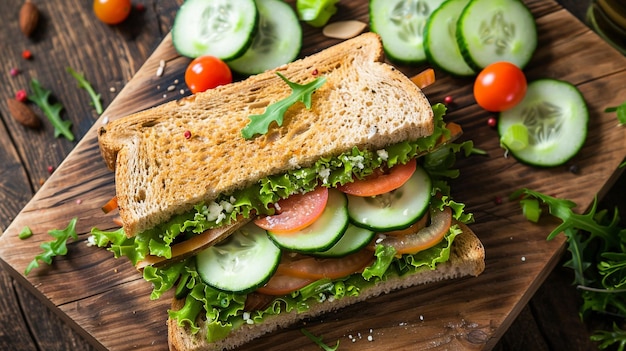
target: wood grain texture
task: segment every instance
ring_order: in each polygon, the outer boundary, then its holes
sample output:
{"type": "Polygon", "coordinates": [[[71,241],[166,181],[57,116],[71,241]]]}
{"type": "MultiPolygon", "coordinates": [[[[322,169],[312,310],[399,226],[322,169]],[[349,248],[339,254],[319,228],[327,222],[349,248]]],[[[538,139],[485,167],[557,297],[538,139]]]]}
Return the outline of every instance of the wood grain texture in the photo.
{"type": "MultiPolygon", "coordinates": [[[[112,176],[100,161],[93,126],[96,121],[85,97],[60,70],[44,75],[36,65],[52,64],[57,56],[79,65],[88,65],[94,55],[103,55],[106,63],[83,69],[95,75],[96,89],[104,93],[105,105],[112,102],[104,116],[114,118],[180,96],[166,91],[168,86],[181,77],[186,60],[177,56],[166,38],[132,80],[130,80],[157,42],[142,42],[142,33],[156,31],[167,32],[175,7],[168,2],[148,2],[146,14],[133,14],[146,19],[145,32],[134,27],[98,28],[93,36],[75,34],[76,21],[87,29],[102,25],[89,16],[89,4],[73,1],[67,14],[57,14],[53,5],[42,5],[45,31],[36,33],[37,49],[52,55],[35,56],[39,61],[28,62],[24,74],[2,88],[8,96],[34,76],[59,96],[67,97],[62,102],[69,108],[64,116],[75,121],[75,130],[82,140],[76,144],[52,138],[50,128],[33,135],[5,117],[2,159],[7,158],[9,175],[24,180],[24,188],[10,186],[11,201],[2,201],[14,214],[37,192],[0,240],[0,255],[16,278],[35,295],[44,299],[51,308],[98,348],[121,349],[163,349],[167,300],[148,301],[150,288],[125,260],[113,260],[108,252],[86,247],[84,241],[91,226],[110,227],[110,216],[102,216],[98,208],[113,192],[112,176]],[[56,260],[54,265],[35,271],[25,280],[20,272],[37,252],[39,243],[48,240],[45,233],[52,228],[63,228],[73,215],[79,216],[80,240],[70,245],[70,255],[56,260]],[[16,241],[15,234],[25,223],[32,227],[36,235],[27,241],[16,241]],[[121,47],[110,48],[120,42],[101,37],[108,30],[130,39],[121,47]],[[160,59],[167,60],[167,74],[158,79],[153,75],[160,59]],[[58,169],[42,187],[39,181],[48,177],[46,164],[58,165],[58,169]],[[123,88],[117,97],[107,89],[111,86],[123,88]],[[34,144],[10,142],[11,138],[18,140],[34,140],[34,144]],[[86,51],[84,42],[94,43],[86,51]],[[58,34],[63,31],[70,33],[66,38],[58,34]],[[76,57],[65,54],[69,50],[76,53],[76,57]],[[59,163],[73,149],[66,161],[59,163]]],[[[465,138],[475,140],[478,146],[488,151],[489,157],[460,160],[463,178],[454,184],[457,198],[465,202],[478,217],[473,227],[485,242],[488,257],[486,274],[478,278],[409,289],[331,314],[307,323],[307,328],[329,340],[340,339],[347,349],[412,348],[487,349],[493,346],[558,261],[562,247],[562,241],[545,242],[546,233],[556,224],[548,221],[539,227],[523,222],[516,204],[507,202],[501,206],[493,206],[495,196],[506,197],[511,190],[522,185],[579,201],[581,211],[589,204],[595,192],[605,192],[613,180],[611,175],[624,155],[624,134],[614,128],[614,120],[601,112],[605,107],[624,100],[624,60],[569,14],[551,1],[527,1],[537,18],[540,29],[540,48],[527,71],[531,78],[550,76],[567,80],[578,85],[589,102],[594,122],[586,148],[575,160],[583,172],[577,176],[567,172],[567,166],[551,170],[536,170],[503,158],[493,131],[485,126],[487,114],[475,106],[469,87],[470,81],[443,76],[425,92],[433,102],[442,101],[447,94],[456,97],[448,118],[460,122],[466,131],[465,138]],[[362,337],[353,343],[349,335],[362,337]],[[370,333],[375,341],[366,341],[370,333]],[[398,331],[407,337],[398,338],[398,331]]],[[[267,336],[254,345],[257,350],[283,344],[284,349],[316,348],[299,333],[297,327],[267,336]]],[[[310,54],[333,43],[306,27],[304,54],[310,54]]],[[[368,14],[361,2],[342,3],[339,15],[348,18],[363,18],[368,14]]],[[[67,327],[44,324],[34,329],[40,334],[67,335],[67,327]]],[[[8,63],[22,65],[19,58],[21,46],[4,51],[8,63]]],[[[69,336],[58,349],[80,349],[74,336],[69,336]]],[[[409,75],[423,67],[400,67],[409,75]]],[[[25,316],[35,325],[40,317],[25,316]]],[[[46,350],[46,341],[37,341],[46,350]]]]}

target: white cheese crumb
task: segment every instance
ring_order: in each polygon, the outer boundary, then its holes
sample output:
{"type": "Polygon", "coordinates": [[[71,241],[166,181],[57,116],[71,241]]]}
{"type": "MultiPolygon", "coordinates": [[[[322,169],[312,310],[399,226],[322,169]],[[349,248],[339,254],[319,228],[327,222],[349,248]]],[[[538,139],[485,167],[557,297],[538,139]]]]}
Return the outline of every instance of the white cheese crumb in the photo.
{"type": "Polygon", "coordinates": [[[367,340],[371,342],[372,340],[373,342],[373,336],[372,335],[368,335],[367,340]]]}
{"type": "Polygon", "coordinates": [[[248,312],[244,312],[242,316],[244,320],[246,320],[250,319],[250,313],[248,312]]]}
{"type": "Polygon", "coordinates": [[[522,256],[521,259],[522,262],[525,262],[526,261],[526,257],[524,256],[522,256]]]}
{"type": "Polygon", "coordinates": [[[330,175],[330,169],[326,168],[324,168],[319,171],[319,176],[321,177],[323,184],[328,184],[328,178],[330,175]]]}
{"type": "Polygon", "coordinates": [[[92,235],[88,237],[86,243],[88,247],[90,247],[96,245],[96,241],[94,236],[92,235]]]}
{"type": "Polygon", "coordinates": [[[382,159],[380,160],[387,161],[388,159],[388,153],[385,149],[381,149],[376,151],[377,155],[382,159]]]}
{"type": "Polygon", "coordinates": [[[422,315],[419,316],[419,317],[422,322],[424,320],[424,316],[422,315]]]}
{"type": "Polygon", "coordinates": [[[107,116],[103,116],[102,121],[102,125],[106,125],[109,121],[109,117],[107,116]]]}
{"type": "Polygon", "coordinates": [[[368,138],[370,138],[374,137],[377,133],[377,126],[374,126],[370,127],[370,128],[368,132],[368,138]]]}

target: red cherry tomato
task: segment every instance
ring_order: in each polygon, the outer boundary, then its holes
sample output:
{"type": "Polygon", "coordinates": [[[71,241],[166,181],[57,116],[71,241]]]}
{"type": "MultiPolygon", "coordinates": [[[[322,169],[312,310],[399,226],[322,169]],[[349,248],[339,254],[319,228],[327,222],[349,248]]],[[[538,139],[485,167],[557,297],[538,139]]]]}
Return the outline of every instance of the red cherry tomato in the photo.
{"type": "Polygon", "coordinates": [[[412,176],[416,169],[416,160],[412,159],[404,165],[400,164],[393,167],[385,173],[375,173],[364,179],[356,179],[352,182],[338,187],[339,190],[347,194],[364,197],[369,196],[374,196],[386,193],[396,189],[400,187],[412,176]]]}
{"type": "Polygon", "coordinates": [[[130,13],[132,5],[131,4],[131,0],[94,0],[93,5],[93,9],[96,16],[99,20],[107,24],[112,24],[110,25],[118,24],[125,20],[130,13]]]}
{"type": "Polygon", "coordinates": [[[191,61],[186,70],[185,75],[185,81],[191,92],[194,93],[200,92],[217,87],[217,86],[232,83],[232,74],[228,65],[223,61],[216,57],[207,55],[198,57],[191,61]]]}
{"type": "Polygon", "coordinates": [[[506,62],[496,62],[485,67],[478,75],[474,84],[474,96],[477,103],[483,108],[488,111],[495,112],[505,111],[515,106],[524,98],[527,88],[527,80],[522,70],[512,63],[506,62]]]}
{"type": "Polygon", "coordinates": [[[312,191],[304,194],[296,194],[278,202],[276,206],[277,214],[259,218],[254,221],[257,226],[276,234],[287,233],[291,233],[307,227],[320,217],[323,212],[328,200],[328,188],[321,186],[312,191]]]}

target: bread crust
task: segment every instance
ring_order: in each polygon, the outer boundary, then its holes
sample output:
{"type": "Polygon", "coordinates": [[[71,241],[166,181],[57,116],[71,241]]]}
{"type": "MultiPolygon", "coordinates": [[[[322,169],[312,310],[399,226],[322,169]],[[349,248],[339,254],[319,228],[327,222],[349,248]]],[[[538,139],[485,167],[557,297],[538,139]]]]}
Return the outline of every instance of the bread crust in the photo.
{"type": "Polygon", "coordinates": [[[367,33],[295,62],[249,78],[243,81],[223,86],[177,101],[170,102],[108,123],[99,129],[98,137],[102,155],[109,168],[115,171],[116,189],[121,218],[127,235],[132,236],[166,221],[175,215],[189,211],[198,203],[212,201],[220,195],[248,187],[262,178],[312,164],[321,157],[337,155],[354,147],[375,150],[406,140],[412,140],[432,134],[434,129],[432,108],[424,95],[405,75],[383,61],[383,51],[380,39],[375,33],[367,33]],[[272,125],[268,134],[249,140],[242,139],[241,130],[249,121],[248,116],[263,113],[267,106],[290,95],[292,91],[275,73],[280,71],[289,81],[305,84],[322,75],[328,80],[313,94],[311,110],[306,109],[302,103],[296,103],[287,110],[282,127],[272,125]]]}
{"type": "MultiPolygon", "coordinates": [[[[294,311],[267,318],[262,324],[249,325],[245,324],[231,333],[226,339],[213,343],[207,343],[206,338],[206,332],[201,321],[199,323],[201,331],[195,335],[191,334],[188,328],[178,326],[177,321],[172,319],[168,319],[168,343],[170,351],[228,350],[238,347],[265,334],[270,333],[280,328],[284,328],[307,318],[318,316],[384,294],[407,287],[469,276],[477,276],[482,273],[485,267],[485,253],[483,245],[471,229],[462,223],[457,223],[463,232],[454,238],[449,260],[443,263],[438,264],[435,270],[423,270],[413,274],[400,277],[394,277],[378,284],[371,288],[363,289],[358,297],[345,297],[341,299],[311,304],[311,308],[306,312],[298,314],[294,311]]],[[[172,310],[178,310],[183,306],[184,300],[172,299],[172,310]]]]}

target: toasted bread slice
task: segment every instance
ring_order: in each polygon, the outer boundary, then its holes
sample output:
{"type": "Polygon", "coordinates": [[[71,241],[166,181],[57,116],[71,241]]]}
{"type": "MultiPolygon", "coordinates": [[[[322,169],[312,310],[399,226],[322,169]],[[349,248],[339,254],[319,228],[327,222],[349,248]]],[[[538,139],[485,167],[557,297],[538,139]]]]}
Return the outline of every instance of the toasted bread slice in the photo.
{"type": "MultiPolygon", "coordinates": [[[[180,327],[176,320],[168,319],[168,341],[170,350],[182,351],[201,350],[214,350],[233,349],[263,335],[288,326],[308,318],[317,316],[396,290],[412,286],[468,276],[477,276],[484,270],[485,266],[484,260],[485,254],[482,244],[470,228],[461,223],[457,223],[463,231],[453,242],[450,257],[447,262],[439,264],[435,270],[423,270],[414,274],[391,278],[361,292],[358,297],[346,297],[336,300],[313,303],[308,311],[299,314],[294,311],[268,317],[262,324],[245,324],[235,330],[226,338],[218,342],[210,343],[206,342],[206,330],[200,320],[199,324],[202,329],[196,335],[191,334],[188,328],[180,327]]],[[[172,310],[178,310],[183,306],[184,300],[173,299],[172,310]]]]}
{"type": "Polygon", "coordinates": [[[166,221],[176,214],[184,213],[200,202],[210,202],[219,196],[247,187],[265,177],[312,164],[321,157],[337,155],[354,147],[375,150],[399,142],[429,135],[433,132],[433,112],[424,94],[403,74],[390,65],[383,63],[383,51],[380,39],[376,34],[366,33],[313,55],[242,81],[216,88],[179,101],[171,102],[109,123],[98,130],[101,152],[109,168],[116,170],[116,189],[121,218],[127,235],[132,236],[166,221]],[[300,102],[287,109],[282,127],[272,124],[268,134],[245,141],[240,132],[249,122],[248,116],[263,113],[268,105],[288,97],[292,91],[275,72],[280,72],[291,81],[304,85],[319,76],[325,76],[327,80],[313,95],[310,111],[300,102]]]}

